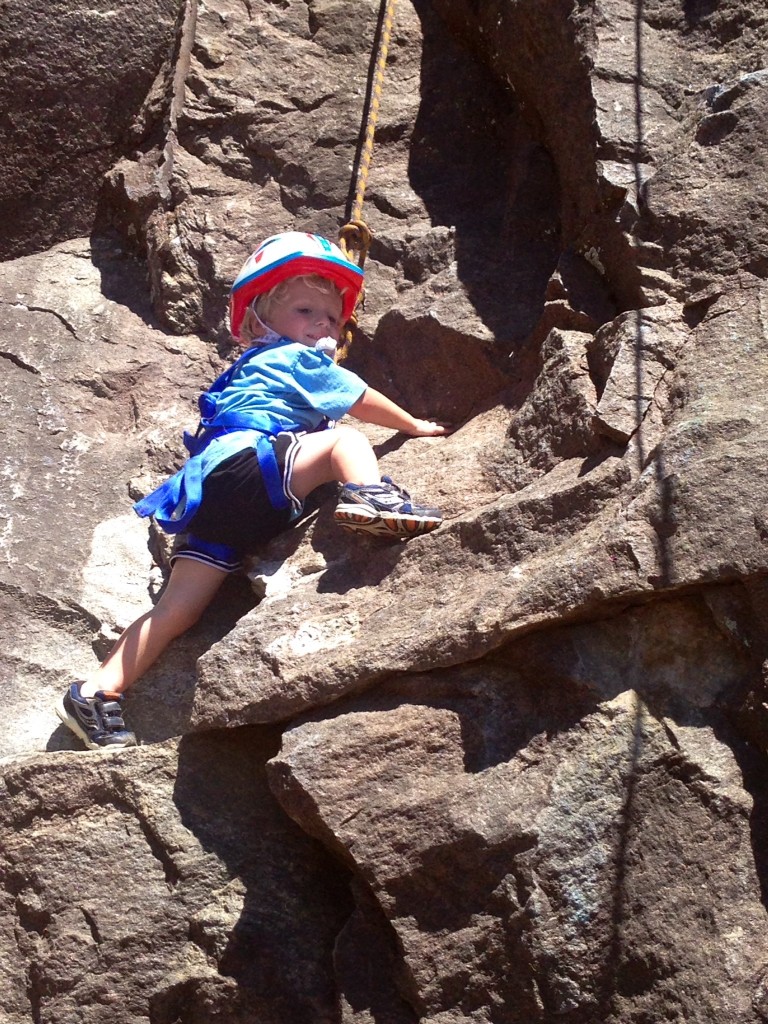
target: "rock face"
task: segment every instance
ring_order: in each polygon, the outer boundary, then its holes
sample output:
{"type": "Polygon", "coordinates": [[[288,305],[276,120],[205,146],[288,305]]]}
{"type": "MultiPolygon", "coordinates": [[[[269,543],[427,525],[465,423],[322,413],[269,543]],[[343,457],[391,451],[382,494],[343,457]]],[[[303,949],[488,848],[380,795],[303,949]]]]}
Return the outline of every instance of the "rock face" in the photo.
{"type": "Polygon", "coordinates": [[[3,8],[4,110],[0,381],[5,408],[0,495],[3,721],[0,727],[0,1019],[9,1023],[414,1024],[640,1024],[671,1020],[732,1024],[767,1022],[768,485],[766,481],[768,345],[768,70],[764,68],[768,15],[762,1],[402,2],[397,9],[364,214],[375,236],[366,267],[369,288],[348,364],[411,411],[460,424],[449,438],[412,440],[367,427],[385,471],[446,513],[439,532],[398,546],[342,535],[332,524],[333,488],[319,492],[317,511],[266,549],[132,691],[127,712],[144,745],[115,755],[82,753],[51,710],[67,679],[87,672],[162,586],[168,544],[134,517],[129,505],[182,462],[181,429],[193,425],[195,398],[227,359],[224,313],[228,286],[250,246],[274,230],[308,227],[334,237],[347,216],[380,5],[334,1],[140,3],[86,11],[49,7],[44,25],[21,3],[3,8]]]}
{"type": "Polygon", "coordinates": [[[142,107],[150,96],[173,38],[179,5],[171,0],[151,0],[136,6],[123,0],[76,5],[58,0],[37,7],[24,0],[8,0],[0,11],[0,54],[4,71],[0,88],[0,105],[4,112],[0,135],[0,213],[3,225],[0,250],[3,259],[45,249],[52,243],[91,231],[105,172],[147,136],[142,107]]]}

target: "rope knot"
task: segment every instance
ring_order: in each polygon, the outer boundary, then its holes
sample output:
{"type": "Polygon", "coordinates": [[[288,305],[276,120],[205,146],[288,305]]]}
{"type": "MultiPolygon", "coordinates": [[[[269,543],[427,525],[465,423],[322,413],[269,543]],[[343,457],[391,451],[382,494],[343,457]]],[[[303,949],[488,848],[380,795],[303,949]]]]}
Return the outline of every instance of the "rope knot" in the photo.
{"type": "Polygon", "coordinates": [[[363,220],[351,220],[340,229],[340,246],[345,255],[351,259],[353,253],[357,253],[356,263],[362,269],[372,242],[372,233],[363,220]]]}

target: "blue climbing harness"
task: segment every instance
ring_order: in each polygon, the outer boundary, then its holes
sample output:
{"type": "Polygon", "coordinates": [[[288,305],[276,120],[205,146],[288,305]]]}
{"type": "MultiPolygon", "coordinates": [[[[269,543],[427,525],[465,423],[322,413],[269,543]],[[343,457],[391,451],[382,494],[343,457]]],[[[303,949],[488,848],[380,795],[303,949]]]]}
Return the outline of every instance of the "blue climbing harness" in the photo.
{"type": "Polygon", "coordinates": [[[200,418],[195,434],[184,431],[183,440],[190,456],[182,468],[146,497],[134,504],[133,508],[140,517],[153,516],[160,527],[168,533],[175,534],[185,530],[198,510],[202,499],[203,481],[203,457],[211,441],[229,433],[245,430],[255,432],[255,449],[265,487],[271,504],[277,509],[287,508],[291,504],[284,490],[281,474],[270,438],[283,429],[279,423],[270,424],[265,429],[263,412],[257,425],[252,414],[220,407],[220,397],[242,367],[256,358],[264,351],[265,346],[255,346],[246,351],[198,397],[200,418]]]}

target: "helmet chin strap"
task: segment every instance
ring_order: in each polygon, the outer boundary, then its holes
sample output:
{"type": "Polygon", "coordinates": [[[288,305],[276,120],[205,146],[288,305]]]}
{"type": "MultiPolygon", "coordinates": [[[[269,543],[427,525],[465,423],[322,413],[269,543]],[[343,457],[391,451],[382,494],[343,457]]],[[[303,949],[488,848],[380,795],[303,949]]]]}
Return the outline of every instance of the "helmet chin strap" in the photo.
{"type": "Polygon", "coordinates": [[[279,340],[281,336],[266,324],[260,317],[256,309],[256,300],[255,298],[249,306],[258,324],[262,329],[264,333],[258,340],[259,343],[264,345],[273,343],[279,340]]]}

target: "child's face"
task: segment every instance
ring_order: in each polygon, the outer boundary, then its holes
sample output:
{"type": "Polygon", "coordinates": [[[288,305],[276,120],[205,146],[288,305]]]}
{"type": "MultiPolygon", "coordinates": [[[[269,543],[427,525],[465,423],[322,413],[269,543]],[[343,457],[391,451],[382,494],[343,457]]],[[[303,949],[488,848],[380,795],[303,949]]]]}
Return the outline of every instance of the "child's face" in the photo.
{"type": "Polygon", "coordinates": [[[330,337],[338,341],[341,329],[342,298],[335,288],[326,292],[299,280],[290,280],[287,284],[284,294],[275,303],[266,322],[269,327],[280,335],[311,347],[322,338],[330,337]]]}

